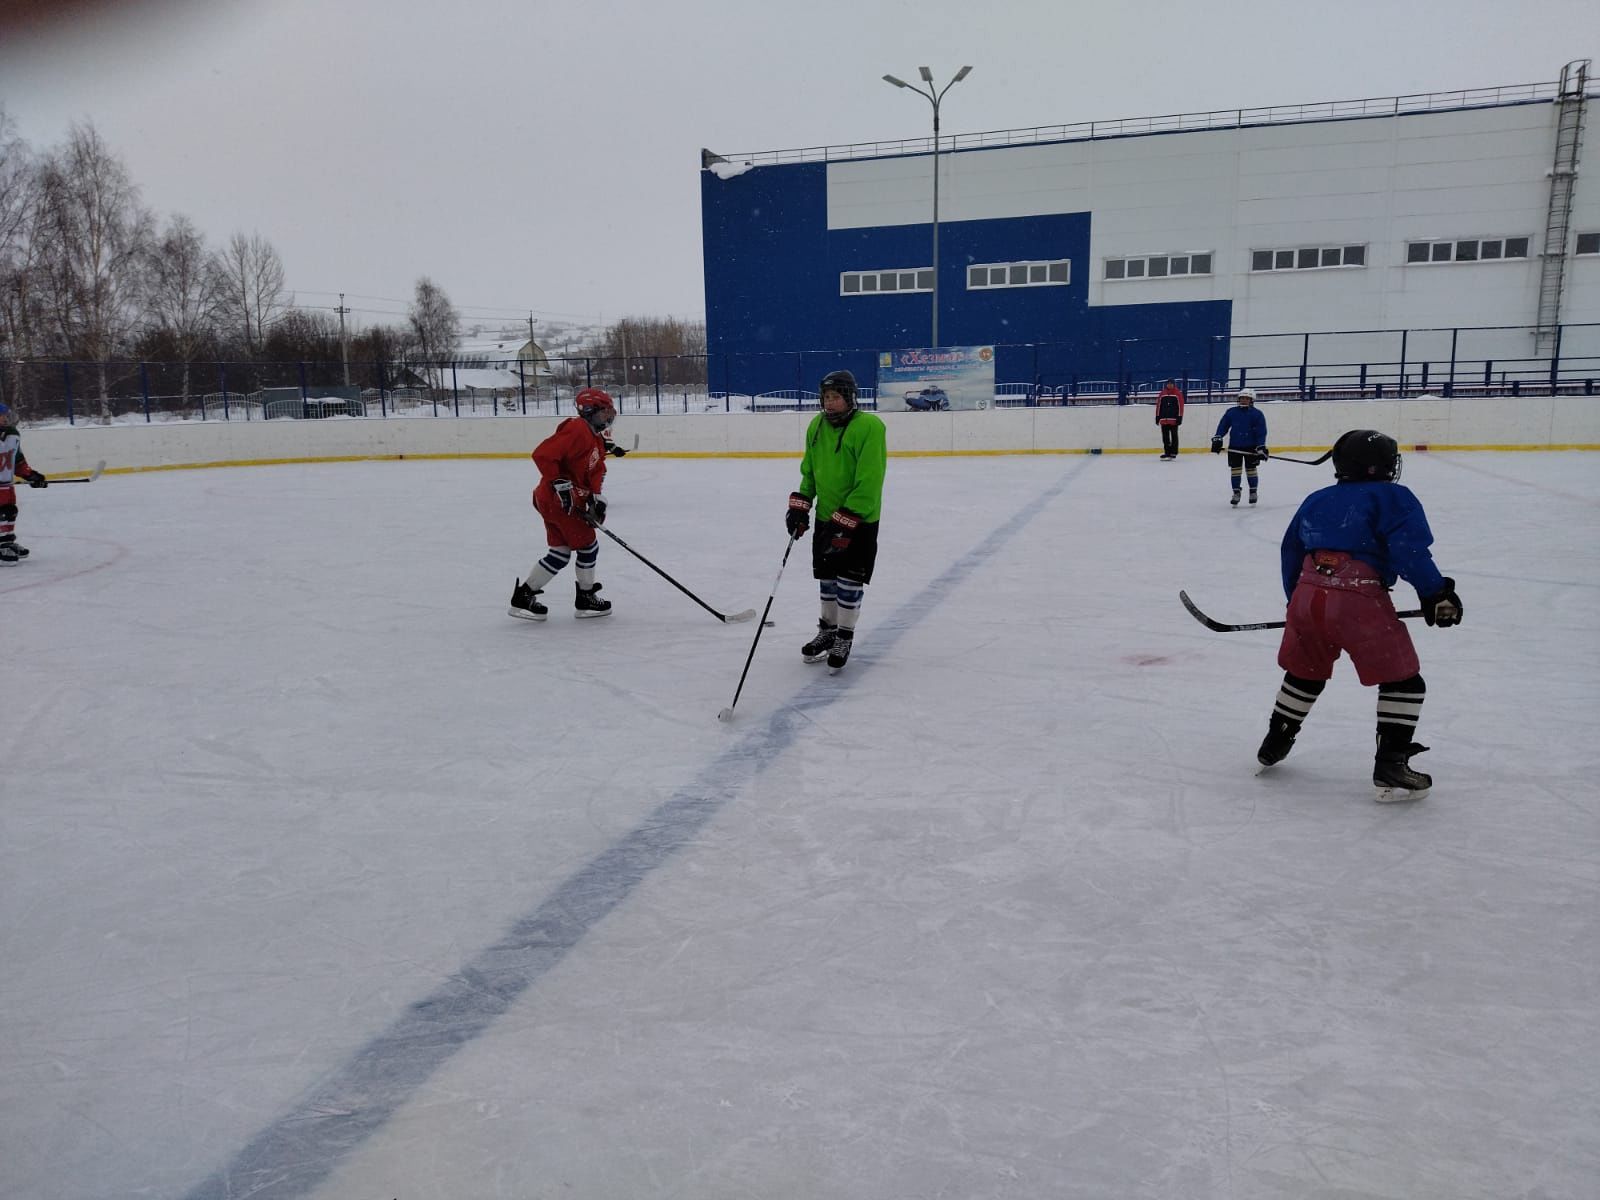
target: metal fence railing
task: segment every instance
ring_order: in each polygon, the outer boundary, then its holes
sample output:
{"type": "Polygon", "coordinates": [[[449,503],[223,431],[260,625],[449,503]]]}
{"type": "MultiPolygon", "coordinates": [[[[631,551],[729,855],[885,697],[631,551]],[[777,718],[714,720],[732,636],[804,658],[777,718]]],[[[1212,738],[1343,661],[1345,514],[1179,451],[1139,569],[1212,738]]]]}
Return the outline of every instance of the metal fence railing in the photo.
{"type": "MultiPolygon", "coordinates": [[[[863,383],[862,405],[875,407],[873,386],[878,350],[716,354],[619,359],[590,357],[497,365],[485,384],[484,367],[446,363],[201,363],[17,361],[0,365],[0,396],[27,424],[364,419],[572,415],[575,392],[590,383],[610,390],[622,414],[805,411],[818,408],[816,383],[826,371],[848,365],[863,383]]],[[[1192,402],[1222,401],[1248,385],[1264,399],[1330,400],[1493,395],[1594,395],[1600,382],[1600,323],[1572,323],[1545,330],[1524,326],[1335,331],[1010,344],[995,346],[995,407],[1040,407],[1151,402],[1166,378],[1177,380],[1192,402]]]]}

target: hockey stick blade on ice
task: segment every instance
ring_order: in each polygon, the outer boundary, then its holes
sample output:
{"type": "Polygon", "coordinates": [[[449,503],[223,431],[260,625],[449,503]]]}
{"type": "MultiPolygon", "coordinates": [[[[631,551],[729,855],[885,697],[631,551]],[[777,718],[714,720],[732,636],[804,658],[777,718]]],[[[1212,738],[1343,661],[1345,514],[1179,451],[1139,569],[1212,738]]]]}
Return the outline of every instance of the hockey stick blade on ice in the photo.
{"type": "Polygon", "coordinates": [[[722,613],[708,604],[663,570],[633,548],[622,539],[600,524],[595,527],[696,603],[724,623],[738,623],[752,619],[756,616],[754,608],[731,614],[722,613]]]}
{"type": "MultiPolygon", "coordinates": [[[[1286,621],[1276,621],[1234,624],[1230,624],[1217,621],[1200,610],[1184,591],[1180,590],[1179,599],[1194,618],[1209,629],[1220,632],[1234,632],[1285,628],[1286,621]]],[[[1397,616],[1403,619],[1417,618],[1423,615],[1422,610],[1397,611],[1397,616]]]]}
{"type": "Polygon", "coordinates": [[[791,535],[766,603],[754,637],[732,701],[729,706],[719,711],[717,720],[725,722],[731,721],[762,634],[767,626],[773,623],[767,620],[785,567],[797,539],[791,535]]]}
{"type": "Polygon", "coordinates": [[[53,478],[48,481],[49,485],[76,483],[91,483],[100,478],[104,471],[106,466],[105,460],[101,460],[96,465],[91,473],[86,476],[59,478],[53,478]]]}

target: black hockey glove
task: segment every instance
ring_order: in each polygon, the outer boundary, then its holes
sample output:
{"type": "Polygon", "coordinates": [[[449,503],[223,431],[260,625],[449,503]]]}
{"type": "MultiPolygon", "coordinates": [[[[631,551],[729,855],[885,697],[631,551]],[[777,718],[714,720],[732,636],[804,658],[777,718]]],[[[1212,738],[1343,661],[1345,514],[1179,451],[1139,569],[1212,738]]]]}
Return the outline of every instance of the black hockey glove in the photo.
{"type": "Polygon", "coordinates": [[[1424,618],[1428,625],[1443,628],[1454,626],[1461,622],[1464,611],[1462,603],[1455,590],[1455,581],[1449,577],[1443,577],[1441,590],[1430,596],[1421,598],[1424,618]]]}
{"type": "Polygon", "coordinates": [[[584,515],[594,526],[602,526],[606,520],[607,503],[600,495],[590,495],[586,504],[584,515]]]}
{"type": "Polygon", "coordinates": [[[1266,460],[1269,456],[1269,448],[1265,445],[1261,445],[1256,448],[1254,453],[1258,460],[1266,460]]]}
{"type": "Polygon", "coordinates": [[[610,455],[618,458],[626,456],[628,451],[620,445],[614,442],[608,443],[607,450],[610,455]]]}
{"type": "Polygon", "coordinates": [[[808,531],[810,524],[809,514],[813,503],[799,492],[792,492],[789,498],[785,522],[787,531],[793,541],[801,537],[808,531]]]}
{"type": "Polygon", "coordinates": [[[1211,438],[1211,451],[1214,455],[1221,453],[1223,446],[1223,440],[1220,436],[1211,438]]]}
{"type": "Polygon", "coordinates": [[[563,512],[570,515],[573,511],[573,484],[567,479],[556,479],[552,485],[554,492],[563,512]]]}
{"type": "Polygon", "coordinates": [[[833,534],[826,555],[839,556],[844,554],[850,546],[854,533],[861,523],[861,516],[846,508],[840,508],[831,514],[828,521],[833,527],[833,534]]]}
{"type": "Polygon", "coordinates": [[[29,486],[33,488],[44,488],[48,486],[48,481],[46,476],[36,471],[29,479],[29,486]]]}

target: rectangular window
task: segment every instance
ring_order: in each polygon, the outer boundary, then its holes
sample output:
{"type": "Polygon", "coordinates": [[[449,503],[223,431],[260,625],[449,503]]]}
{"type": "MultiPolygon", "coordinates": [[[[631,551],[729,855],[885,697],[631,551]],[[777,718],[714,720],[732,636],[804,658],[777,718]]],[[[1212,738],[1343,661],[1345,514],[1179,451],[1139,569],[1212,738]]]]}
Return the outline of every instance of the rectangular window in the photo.
{"type": "Polygon", "coordinates": [[[1591,255],[1600,254],[1600,232],[1578,233],[1576,245],[1576,255],[1591,255]]]}
{"type": "Polygon", "coordinates": [[[1526,237],[1503,238],[1464,238],[1407,242],[1405,261],[1409,264],[1438,263],[1468,263],[1523,258],[1528,256],[1530,239],[1526,237]]]}
{"type": "Polygon", "coordinates": [[[925,268],[843,272],[840,276],[840,294],[847,296],[867,294],[895,294],[911,292],[931,292],[933,278],[931,269],[925,268]]]}
{"type": "MultiPolygon", "coordinates": [[[[1070,260],[1033,260],[1006,264],[977,264],[968,267],[968,289],[1041,286],[1060,286],[1070,283],[1070,260]]],[[[1106,278],[1122,278],[1113,271],[1124,269],[1127,265],[1125,260],[1106,259],[1106,278]]]]}
{"type": "Polygon", "coordinates": [[[1175,276],[1211,274],[1211,253],[1191,254],[1163,254],[1106,260],[1106,279],[1139,278],[1163,278],[1175,276]],[[1117,264],[1113,274],[1113,263],[1117,264]]]}
{"type": "MultiPolygon", "coordinates": [[[[1312,246],[1275,250],[1256,250],[1251,252],[1251,271],[1298,270],[1365,266],[1365,246],[1312,246]]],[[[1204,256],[1206,271],[1210,266],[1210,256],[1204,256]]]]}

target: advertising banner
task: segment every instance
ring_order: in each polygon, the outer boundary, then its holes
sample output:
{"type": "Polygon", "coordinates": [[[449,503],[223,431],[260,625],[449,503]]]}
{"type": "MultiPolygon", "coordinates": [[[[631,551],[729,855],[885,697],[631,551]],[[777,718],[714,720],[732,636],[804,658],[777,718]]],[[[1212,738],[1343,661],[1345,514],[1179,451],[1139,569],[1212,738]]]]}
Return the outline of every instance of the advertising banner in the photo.
{"type": "Polygon", "coordinates": [[[877,411],[934,411],[991,409],[994,403],[994,350],[991,346],[908,349],[880,352],[877,380],[877,411]]]}

